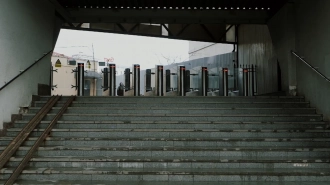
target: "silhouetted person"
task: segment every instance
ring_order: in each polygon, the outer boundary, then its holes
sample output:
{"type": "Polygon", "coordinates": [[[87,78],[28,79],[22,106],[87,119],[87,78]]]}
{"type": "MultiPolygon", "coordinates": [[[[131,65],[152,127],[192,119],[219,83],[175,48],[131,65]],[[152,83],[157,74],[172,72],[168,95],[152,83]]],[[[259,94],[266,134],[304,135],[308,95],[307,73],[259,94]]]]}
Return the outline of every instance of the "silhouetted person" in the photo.
{"type": "Polygon", "coordinates": [[[124,96],[125,87],[123,83],[121,82],[118,88],[117,89],[117,95],[120,96],[124,96]]]}

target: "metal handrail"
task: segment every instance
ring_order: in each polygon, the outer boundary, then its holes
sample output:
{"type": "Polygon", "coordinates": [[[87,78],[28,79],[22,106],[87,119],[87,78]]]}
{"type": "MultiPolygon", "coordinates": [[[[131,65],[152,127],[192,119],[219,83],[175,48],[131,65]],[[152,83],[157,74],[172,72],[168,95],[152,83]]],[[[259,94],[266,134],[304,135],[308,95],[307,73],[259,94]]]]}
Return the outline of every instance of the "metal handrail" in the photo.
{"type": "Polygon", "coordinates": [[[330,79],[324,75],[318,70],[305,60],[295,52],[293,51],[291,51],[292,53],[293,54],[299,59],[302,61],[309,67],[313,70],[319,75],[323,78],[328,82],[330,82],[330,79]]]}
{"type": "Polygon", "coordinates": [[[24,70],[17,75],[4,85],[1,87],[0,86],[0,91],[1,91],[7,86],[10,84],[19,77],[31,68],[40,61],[44,58],[51,53],[52,53],[53,50],[48,51],[50,52],[45,53],[42,57],[37,60],[32,64],[24,70]]]}
{"type": "MultiPolygon", "coordinates": [[[[23,157],[23,159],[17,167],[13,172],[9,178],[4,185],[13,185],[16,180],[23,170],[27,165],[31,159],[33,155],[37,150],[41,144],[48,136],[51,131],[55,125],[62,116],[64,113],[74,100],[75,98],[75,96],[71,96],[62,107],[60,110],[52,120],[50,123],[40,136],[39,136],[37,140],[34,144],[30,149],[27,154],[23,157]]],[[[54,105],[50,107],[52,108],[54,105]]]]}

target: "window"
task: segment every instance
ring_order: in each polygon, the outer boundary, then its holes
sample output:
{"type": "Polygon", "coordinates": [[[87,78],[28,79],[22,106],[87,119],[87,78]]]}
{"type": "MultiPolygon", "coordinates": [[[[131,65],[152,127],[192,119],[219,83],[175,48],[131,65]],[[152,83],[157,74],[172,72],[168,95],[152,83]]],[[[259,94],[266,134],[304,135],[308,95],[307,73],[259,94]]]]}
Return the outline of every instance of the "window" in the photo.
{"type": "Polygon", "coordinates": [[[76,61],[74,59],[70,59],[69,61],[68,59],[68,65],[76,65],[76,61]]]}
{"type": "Polygon", "coordinates": [[[106,66],[105,62],[99,62],[99,66],[106,66]]]}

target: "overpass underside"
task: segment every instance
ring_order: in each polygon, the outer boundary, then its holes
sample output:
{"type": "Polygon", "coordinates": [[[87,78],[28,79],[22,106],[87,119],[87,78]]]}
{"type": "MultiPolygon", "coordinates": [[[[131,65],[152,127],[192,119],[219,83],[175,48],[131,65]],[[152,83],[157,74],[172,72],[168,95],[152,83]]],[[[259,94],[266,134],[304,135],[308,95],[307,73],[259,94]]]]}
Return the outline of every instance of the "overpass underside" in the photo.
{"type": "Polygon", "coordinates": [[[256,0],[227,0],[191,1],[185,0],[173,1],[169,0],[165,1],[142,1],[120,1],[106,0],[104,1],[50,0],[55,6],[58,13],[66,23],[64,24],[63,28],[69,29],[93,31],[124,34],[148,36],[176,39],[233,44],[237,42],[235,35],[235,25],[244,24],[266,24],[269,19],[288,1],[286,0],[272,0],[268,1],[256,0]]]}

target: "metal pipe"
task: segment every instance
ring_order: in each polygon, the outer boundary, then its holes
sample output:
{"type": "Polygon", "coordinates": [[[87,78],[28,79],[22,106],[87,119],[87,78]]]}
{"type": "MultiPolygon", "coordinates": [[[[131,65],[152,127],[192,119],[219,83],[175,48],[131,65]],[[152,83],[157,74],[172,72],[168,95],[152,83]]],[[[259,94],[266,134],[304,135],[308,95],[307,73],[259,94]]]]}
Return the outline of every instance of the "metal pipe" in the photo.
{"type": "Polygon", "coordinates": [[[249,96],[249,72],[248,68],[243,68],[243,88],[244,96],[249,96]]]}
{"type": "Polygon", "coordinates": [[[53,74],[54,70],[52,65],[51,67],[50,76],[50,86],[51,90],[54,90],[53,79],[53,74]]]}
{"type": "Polygon", "coordinates": [[[299,59],[302,61],[310,68],[323,78],[328,82],[330,82],[330,79],[328,78],[319,71],[309,63],[297,54],[296,52],[292,51],[291,50],[292,54],[293,54],[299,59]]]}
{"type": "MultiPolygon", "coordinates": [[[[9,178],[5,183],[5,185],[10,185],[14,184],[14,183],[23,170],[28,164],[36,150],[38,149],[42,142],[46,139],[53,128],[58,121],[62,116],[66,110],[73,101],[76,98],[73,96],[71,97],[70,97],[55,116],[47,127],[43,132],[38,138],[36,142],[33,145],[28,152],[24,157],[17,167],[13,172],[9,178]]],[[[48,112],[52,107],[53,106],[50,106],[48,112]]],[[[30,134],[28,134],[25,133],[26,137],[30,134]]]]}
{"type": "Polygon", "coordinates": [[[133,84],[134,92],[134,96],[139,96],[140,94],[140,65],[138,64],[133,64],[133,84]]]}
{"type": "Polygon", "coordinates": [[[223,75],[222,80],[223,78],[223,94],[224,96],[228,96],[228,68],[223,68],[222,75],[223,75]]]}
{"type": "Polygon", "coordinates": [[[78,89],[77,96],[84,96],[84,71],[85,73],[84,68],[84,63],[78,63],[78,70],[77,74],[78,78],[78,89]]]}
{"type": "Polygon", "coordinates": [[[109,64],[109,96],[116,96],[116,65],[114,64],[109,64]]]}
{"type": "Polygon", "coordinates": [[[208,71],[207,67],[202,67],[201,72],[201,84],[202,90],[201,89],[202,93],[201,91],[202,96],[207,96],[208,86],[208,71]]]}
{"type": "Polygon", "coordinates": [[[178,93],[178,96],[185,96],[185,77],[186,79],[185,70],[185,66],[178,66],[178,91],[177,89],[178,93]]]}
{"type": "Polygon", "coordinates": [[[0,86],[0,91],[1,91],[7,86],[17,79],[19,77],[22,75],[31,68],[35,65],[40,61],[45,58],[45,57],[51,53],[52,53],[53,50],[51,50],[48,52],[43,54],[43,56],[37,60],[24,70],[22,71],[17,75],[13,78],[7,82],[1,87],[0,86]]]}
{"type": "Polygon", "coordinates": [[[164,92],[163,77],[163,66],[161,65],[156,65],[156,76],[155,80],[156,94],[158,96],[164,96],[164,92]]]}

